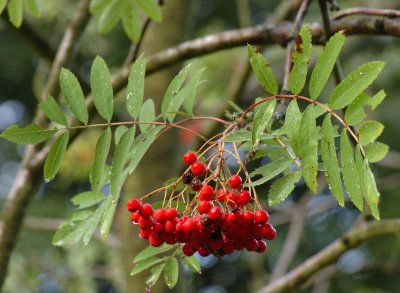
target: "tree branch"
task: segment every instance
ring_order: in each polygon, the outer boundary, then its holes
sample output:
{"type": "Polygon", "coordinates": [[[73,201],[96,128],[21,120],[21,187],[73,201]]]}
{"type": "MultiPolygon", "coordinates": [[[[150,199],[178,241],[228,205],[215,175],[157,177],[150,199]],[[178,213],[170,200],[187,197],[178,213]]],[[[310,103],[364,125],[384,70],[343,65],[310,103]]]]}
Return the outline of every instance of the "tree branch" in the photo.
{"type": "Polygon", "coordinates": [[[258,293],[270,293],[287,292],[294,290],[315,273],[322,268],[334,262],[343,254],[347,251],[359,245],[369,239],[383,235],[400,233],[400,219],[393,219],[377,222],[363,223],[351,230],[343,236],[315,255],[307,260],[301,265],[296,268],[289,273],[263,288],[258,293]]]}
{"type": "Polygon", "coordinates": [[[360,15],[378,16],[382,17],[393,18],[399,18],[400,16],[400,11],[392,9],[380,9],[361,7],[354,7],[342,11],[336,14],[333,18],[335,20],[341,19],[349,16],[360,15]]]}

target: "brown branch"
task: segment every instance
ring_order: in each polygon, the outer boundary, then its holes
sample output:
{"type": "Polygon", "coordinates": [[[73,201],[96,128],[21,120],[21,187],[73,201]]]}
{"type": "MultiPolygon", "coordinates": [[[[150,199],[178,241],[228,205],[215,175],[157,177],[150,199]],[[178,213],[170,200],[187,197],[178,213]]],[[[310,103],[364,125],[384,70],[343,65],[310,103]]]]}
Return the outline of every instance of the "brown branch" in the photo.
{"type": "Polygon", "coordinates": [[[259,293],[268,293],[289,292],[294,290],[302,284],[319,270],[334,262],[343,254],[347,251],[374,237],[390,234],[400,234],[400,219],[391,219],[378,222],[363,223],[353,229],[321,251],[287,274],[274,282],[259,290],[259,293]]]}
{"type": "Polygon", "coordinates": [[[361,7],[354,7],[352,8],[346,9],[338,13],[333,16],[333,20],[338,20],[349,16],[360,15],[364,15],[375,16],[391,18],[399,18],[400,16],[400,11],[392,9],[380,9],[361,7]]]}

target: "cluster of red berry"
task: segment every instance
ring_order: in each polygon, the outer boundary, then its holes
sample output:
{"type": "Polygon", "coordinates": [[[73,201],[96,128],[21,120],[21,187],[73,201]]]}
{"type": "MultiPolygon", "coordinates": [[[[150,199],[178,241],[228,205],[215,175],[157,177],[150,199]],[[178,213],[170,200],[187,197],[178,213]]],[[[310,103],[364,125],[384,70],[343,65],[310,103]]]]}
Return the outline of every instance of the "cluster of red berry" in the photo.
{"type": "Polygon", "coordinates": [[[204,163],[198,161],[196,156],[193,152],[189,152],[184,155],[184,162],[190,166],[190,172],[185,173],[181,179],[184,183],[190,184],[192,190],[198,192],[195,197],[197,207],[187,215],[178,215],[177,210],[173,208],[159,209],[153,210],[152,206],[147,203],[143,204],[137,199],[128,200],[127,207],[131,214],[132,223],[138,224],[140,229],[139,236],[149,241],[150,245],[157,247],[165,243],[170,244],[183,243],[183,253],[189,257],[197,251],[202,257],[211,254],[220,257],[226,254],[230,254],[235,250],[247,249],[249,251],[264,252],[267,247],[265,240],[271,240],[275,239],[276,232],[272,225],[268,223],[269,214],[264,210],[260,209],[254,212],[247,209],[250,205],[251,197],[249,192],[241,189],[243,180],[237,175],[232,175],[229,179],[229,186],[224,186],[216,192],[211,185],[205,184],[199,179],[208,173],[204,163]]]}

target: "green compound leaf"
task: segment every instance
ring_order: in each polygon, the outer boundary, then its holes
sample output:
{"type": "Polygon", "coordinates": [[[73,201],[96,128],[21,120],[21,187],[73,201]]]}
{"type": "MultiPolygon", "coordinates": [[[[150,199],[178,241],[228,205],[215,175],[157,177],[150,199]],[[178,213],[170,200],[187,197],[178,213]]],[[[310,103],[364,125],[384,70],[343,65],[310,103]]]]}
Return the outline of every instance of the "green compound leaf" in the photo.
{"type": "Polygon", "coordinates": [[[143,12],[153,20],[157,22],[161,22],[162,20],[162,15],[160,6],[156,3],[158,2],[154,0],[136,0],[136,1],[138,5],[143,11],[143,12]]]}
{"type": "Polygon", "coordinates": [[[54,235],[52,240],[52,244],[56,246],[62,247],[63,246],[71,246],[77,243],[82,237],[86,230],[87,226],[86,227],[86,222],[79,222],[81,223],[72,222],[68,221],[68,222],[63,223],[58,229],[54,235]]]}
{"type": "Polygon", "coordinates": [[[331,121],[330,115],[326,115],[323,122],[322,126],[321,135],[321,153],[324,169],[325,169],[326,177],[329,187],[333,195],[341,206],[344,206],[344,196],[340,174],[340,170],[336,154],[336,150],[334,138],[334,130],[331,121]]]}
{"type": "Polygon", "coordinates": [[[367,171],[367,175],[366,179],[367,183],[367,193],[366,200],[368,207],[369,207],[371,212],[375,219],[379,220],[380,218],[380,214],[378,208],[379,199],[380,195],[376,185],[375,179],[368,163],[366,167],[367,171]]]}
{"type": "Polygon", "coordinates": [[[127,109],[132,118],[135,119],[138,117],[142,105],[144,92],[145,70],[145,59],[141,55],[133,64],[130,71],[127,88],[127,109]]]}
{"type": "Polygon", "coordinates": [[[361,122],[366,116],[366,115],[363,108],[368,102],[371,98],[367,95],[364,93],[362,93],[359,95],[351,102],[346,110],[345,114],[345,118],[346,122],[350,125],[355,125],[361,122]]]}
{"type": "Polygon", "coordinates": [[[291,164],[291,160],[286,158],[280,160],[274,161],[258,168],[251,172],[250,175],[252,177],[259,175],[263,177],[251,183],[252,184],[247,184],[243,185],[246,187],[251,186],[257,186],[262,184],[268,181],[278,175],[282,172],[289,168],[291,164]]]}
{"type": "Polygon", "coordinates": [[[132,276],[137,274],[151,267],[164,261],[164,259],[162,258],[151,257],[137,263],[134,267],[130,274],[132,276]]]}
{"type": "Polygon", "coordinates": [[[118,0],[112,0],[112,1],[102,12],[98,21],[98,23],[97,28],[99,32],[104,34],[108,32],[113,28],[115,27],[121,17],[122,13],[124,9],[124,1],[118,0]]]}
{"type": "Polygon", "coordinates": [[[101,12],[103,10],[110,4],[111,0],[91,0],[90,4],[90,8],[89,9],[92,14],[95,13],[101,12]]]}
{"type": "Polygon", "coordinates": [[[300,150],[301,166],[303,176],[307,185],[313,192],[317,192],[318,182],[317,184],[318,162],[318,131],[315,118],[313,105],[309,105],[303,114],[300,124],[300,139],[299,146],[300,150]]]}
{"type": "Polygon", "coordinates": [[[176,247],[177,246],[169,245],[164,243],[164,244],[159,247],[157,247],[149,246],[144,249],[135,257],[133,261],[134,263],[138,263],[162,253],[169,251],[176,247]]]}
{"type": "Polygon", "coordinates": [[[194,74],[186,88],[186,94],[184,100],[184,107],[187,113],[191,116],[193,116],[193,109],[198,85],[201,83],[201,77],[205,69],[206,68],[201,68],[194,74]]]}
{"type": "Polygon", "coordinates": [[[351,200],[357,208],[361,211],[363,210],[363,203],[360,183],[358,179],[352,148],[346,132],[346,129],[344,128],[341,135],[340,142],[341,156],[342,170],[342,174],[345,186],[351,200]]]}
{"type": "Polygon", "coordinates": [[[65,154],[69,139],[69,135],[68,131],[66,131],[59,137],[57,139],[52,146],[46,159],[44,167],[44,177],[46,182],[48,182],[54,178],[60,167],[65,154]]]}
{"type": "Polygon", "coordinates": [[[16,27],[18,28],[21,26],[23,19],[23,0],[9,0],[7,8],[10,22],[16,27]]]}
{"type": "Polygon", "coordinates": [[[151,288],[156,283],[160,276],[165,266],[165,263],[163,263],[161,264],[156,266],[151,269],[151,273],[149,277],[145,281],[147,285],[151,288]]]}
{"type": "Polygon", "coordinates": [[[288,197],[295,187],[295,183],[299,181],[301,177],[301,173],[299,171],[295,171],[297,172],[290,173],[281,178],[280,178],[273,183],[270,188],[268,198],[270,207],[271,206],[273,206],[283,201],[288,197]]]}
{"type": "Polygon", "coordinates": [[[350,73],[334,90],[329,98],[329,106],[333,109],[340,109],[345,107],[348,105],[360,94],[376,79],[381,72],[384,66],[384,62],[375,61],[364,64],[360,66],[350,73]]]}
{"type": "Polygon", "coordinates": [[[389,149],[388,145],[385,144],[380,142],[373,142],[364,147],[366,157],[369,161],[374,163],[379,161],[383,159],[387,154],[389,149]]]}
{"type": "MultiPolygon", "coordinates": [[[[139,117],[139,121],[142,122],[151,122],[155,121],[156,117],[155,112],[155,105],[153,100],[152,99],[148,99],[142,105],[139,117]]],[[[141,132],[146,132],[153,125],[149,124],[145,124],[141,123],[139,125],[141,132]]]]}
{"type": "Polygon", "coordinates": [[[308,68],[308,64],[311,53],[311,46],[312,37],[310,29],[310,24],[307,24],[302,27],[296,40],[293,52],[292,59],[292,68],[289,74],[288,82],[289,88],[293,94],[299,94],[302,90],[304,86],[306,80],[308,68]]]}
{"type": "Polygon", "coordinates": [[[139,9],[135,1],[125,1],[125,8],[122,14],[122,22],[124,30],[127,35],[131,41],[136,42],[138,42],[140,38],[142,25],[141,16],[139,12],[139,9]]]}
{"type": "Polygon", "coordinates": [[[58,104],[53,97],[49,95],[47,99],[42,101],[39,105],[39,107],[44,113],[48,119],[55,122],[68,127],[68,123],[66,118],[62,110],[58,104]]]}
{"type": "Polygon", "coordinates": [[[35,17],[40,17],[43,9],[42,4],[40,0],[26,0],[26,8],[28,13],[35,17]]]}
{"type": "Polygon", "coordinates": [[[290,144],[293,149],[295,153],[295,154],[299,156],[299,139],[300,123],[302,115],[299,109],[298,105],[297,100],[292,100],[289,104],[286,112],[285,119],[285,129],[289,139],[290,144]]]}
{"type": "Polygon", "coordinates": [[[104,194],[100,192],[86,191],[88,192],[82,192],[75,196],[71,199],[72,203],[76,206],[78,206],[78,209],[82,209],[85,208],[90,207],[105,199],[106,198],[104,194]]]}
{"type": "Polygon", "coordinates": [[[340,31],[336,33],[330,38],[325,47],[323,51],[317,60],[314,68],[311,75],[309,89],[310,97],[313,99],[317,99],[321,93],[325,86],[333,69],[339,54],[343,46],[345,39],[344,33],[340,31]]]}
{"type": "Polygon", "coordinates": [[[176,284],[178,279],[179,273],[179,267],[177,259],[174,257],[170,257],[166,260],[164,270],[164,278],[165,282],[170,289],[172,289],[176,284]]]}
{"type": "Polygon", "coordinates": [[[375,110],[381,103],[385,98],[386,96],[386,94],[384,90],[382,90],[380,91],[372,97],[371,98],[368,104],[370,105],[372,110],[375,110]]]}
{"type": "Polygon", "coordinates": [[[278,92],[278,85],[275,77],[269,65],[262,54],[256,51],[252,46],[248,44],[248,53],[250,60],[251,65],[257,79],[260,84],[264,87],[266,91],[275,96],[278,92]]]}
{"type": "Polygon", "coordinates": [[[187,265],[187,266],[192,272],[200,274],[201,273],[201,269],[200,264],[198,260],[195,256],[189,256],[191,257],[185,256],[183,256],[182,259],[183,263],[187,265]]]}
{"type": "Polygon", "coordinates": [[[358,133],[360,144],[364,146],[374,141],[380,136],[383,131],[384,127],[384,125],[378,121],[370,120],[371,121],[367,121],[361,125],[358,131],[358,133]]]}
{"type": "Polygon", "coordinates": [[[101,135],[98,140],[96,144],[95,153],[93,163],[91,168],[90,177],[90,181],[93,192],[98,192],[105,183],[107,175],[105,171],[106,170],[105,166],[111,143],[111,129],[108,127],[101,135]]]}
{"type": "Polygon", "coordinates": [[[22,128],[15,124],[5,130],[0,136],[1,137],[11,142],[18,144],[37,144],[47,140],[53,136],[59,129],[46,129],[34,124],[30,124],[22,128]]]}
{"type": "Polygon", "coordinates": [[[171,114],[172,113],[168,113],[173,106],[178,102],[176,101],[181,99],[181,98],[178,94],[181,88],[183,83],[185,80],[189,70],[189,65],[185,66],[172,81],[168,87],[163,98],[162,104],[161,107],[161,113],[164,121],[168,120],[167,119],[171,122],[171,117],[173,121],[174,116],[175,118],[175,113],[171,114]]]}
{"type": "Polygon", "coordinates": [[[113,91],[111,81],[111,76],[109,70],[105,61],[99,56],[97,56],[94,61],[92,65],[91,72],[91,85],[93,101],[96,108],[99,114],[106,120],[110,123],[113,113],[113,91]]]}
{"type": "Polygon", "coordinates": [[[254,146],[258,144],[262,136],[265,129],[271,120],[275,108],[276,102],[275,98],[271,100],[263,103],[255,107],[255,114],[253,122],[252,137],[252,141],[254,146]]]}
{"type": "Polygon", "coordinates": [[[77,79],[73,73],[67,69],[62,68],[60,75],[60,86],[62,94],[66,102],[68,107],[76,118],[84,124],[86,125],[88,122],[88,113],[87,108],[85,102],[84,95],[80,85],[77,79]]]}

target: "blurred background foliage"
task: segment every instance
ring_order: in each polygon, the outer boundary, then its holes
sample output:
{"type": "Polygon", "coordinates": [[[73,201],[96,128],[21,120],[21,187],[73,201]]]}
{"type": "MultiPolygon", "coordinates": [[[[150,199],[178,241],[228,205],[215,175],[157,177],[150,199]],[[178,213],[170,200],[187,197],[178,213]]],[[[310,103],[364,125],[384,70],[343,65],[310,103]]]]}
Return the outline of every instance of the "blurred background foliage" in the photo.
{"type": "MultiPolygon", "coordinates": [[[[88,246],[63,249],[51,246],[52,235],[60,224],[73,210],[70,197],[89,188],[87,180],[98,131],[86,131],[70,147],[60,173],[55,180],[47,184],[38,183],[17,247],[13,254],[4,292],[144,292],[144,274],[134,277],[129,276],[134,256],[146,244],[137,235],[136,227],[132,227],[123,203],[130,197],[139,197],[161,185],[168,177],[177,176],[182,168],[181,154],[199,144],[191,135],[173,130],[154,144],[136,172],[129,178],[124,188],[121,206],[117,212],[110,237],[105,242],[96,238],[88,246]]],[[[301,208],[305,218],[302,236],[291,267],[296,266],[337,238],[353,224],[359,213],[349,202],[343,210],[333,200],[326,188],[318,195],[309,196],[301,185],[287,201],[271,209],[271,220],[278,229],[277,239],[269,244],[269,250],[262,255],[244,252],[231,255],[218,260],[212,256],[200,259],[203,270],[202,275],[194,275],[184,268],[175,292],[223,293],[228,292],[254,292],[267,283],[280,254],[295,209],[301,208]]],[[[399,217],[400,167],[400,143],[399,112],[400,40],[392,37],[357,36],[348,38],[341,56],[344,72],[348,73],[360,64],[373,60],[381,60],[387,62],[384,72],[369,90],[370,95],[383,88],[388,95],[385,101],[374,113],[374,118],[387,125],[381,139],[392,148],[387,158],[374,167],[382,197],[380,207],[382,218],[399,217]]],[[[260,24],[273,17],[275,9],[283,1],[239,0],[234,1],[210,0],[194,0],[182,1],[166,1],[163,10],[163,23],[151,23],[141,50],[147,55],[197,37],[250,25],[260,24]]],[[[15,122],[22,125],[31,121],[36,110],[37,98],[44,84],[50,65],[30,44],[28,37],[12,27],[4,14],[0,20],[0,132],[15,122]]],[[[322,270],[306,284],[303,292],[400,292],[400,237],[389,236],[376,239],[346,253],[336,263],[322,270]]],[[[227,100],[232,99],[242,107],[251,104],[255,97],[264,94],[249,71],[245,47],[222,51],[190,60],[193,69],[205,67],[204,83],[200,86],[195,114],[220,117],[228,107],[227,100]]],[[[105,36],[96,32],[97,15],[91,19],[74,51],[68,66],[74,66],[83,81],[88,84],[91,63],[97,53],[106,60],[112,71],[116,71],[122,64],[131,44],[120,24],[105,36]]],[[[76,6],[78,1],[61,0],[57,1],[43,1],[43,15],[39,20],[26,16],[25,22],[53,48],[57,48],[66,25],[76,6]]],[[[19,166],[24,147],[0,139],[0,208],[3,204],[19,166]]],[[[145,97],[150,97],[159,102],[168,84],[182,64],[151,74],[147,79],[145,97]]],[[[265,54],[278,78],[282,79],[286,51],[278,45],[265,47],[265,54]]],[[[338,1],[342,9],[357,6],[400,9],[400,0],[382,1],[338,1]]],[[[116,100],[116,120],[128,119],[121,94],[116,100]]],[[[305,21],[321,21],[316,1],[311,4],[305,21]]],[[[219,130],[209,123],[192,123],[192,128],[205,133],[219,130]]],[[[157,284],[153,292],[168,292],[164,285],[157,284]]],[[[313,50],[314,57],[320,52],[320,47],[313,50]]],[[[260,190],[261,197],[267,193],[260,190]]]]}

